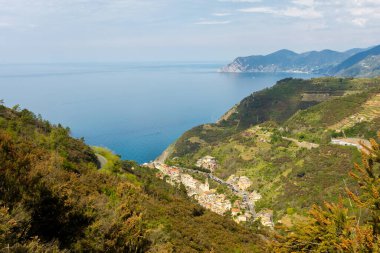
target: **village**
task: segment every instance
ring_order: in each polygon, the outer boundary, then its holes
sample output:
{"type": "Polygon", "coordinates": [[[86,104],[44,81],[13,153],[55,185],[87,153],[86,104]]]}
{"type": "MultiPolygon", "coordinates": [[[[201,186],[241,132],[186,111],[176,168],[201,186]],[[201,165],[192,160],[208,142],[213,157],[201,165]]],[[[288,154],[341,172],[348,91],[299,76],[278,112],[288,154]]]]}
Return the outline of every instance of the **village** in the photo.
{"type": "MultiPolygon", "coordinates": [[[[226,180],[219,178],[213,174],[218,167],[217,160],[211,156],[205,156],[197,160],[195,164],[196,169],[182,168],[174,166],[170,166],[158,161],[145,165],[159,170],[158,177],[170,184],[174,186],[184,185],[188,196],[193,198],[202,206],[207,209],[220,215],[230,215],[236,223],[241,223],[258,220],[265,226],[273,228],[273,210],[263,210],[256,212],[254,203],[261,199],[260,193],[253,191],[249,191],[252,185],[251,181],[248,177],[232,175],[226,180]],[[209,179],[230,189],[235,197],[232,198],[226,194],[217,192],[217,189],[210,189],[209,179]],[[196,179],[192,175],[197,174],[202,176],[205,180],[196,179]]],[[[341,139],[332,139],[331,144],[356,147],[363,151],[363,144],[368,146],[369,142],[363,139],[351,138],[343,138],[341,139]]],[[[320,147],[318,144],[303,142],[294,139],[282,137],[285,139],[296,143],[297,146],[308,149],[320,147]]]]}
{"type": "Polygon", "coordinates": [[[196,166],[199,168],[208,170],[210,173],[199,170],[196,170],[171,166],[158,162],[149,163],[144,165],[159,170],[156,176],[174,186],[179,186],[182,184],[186,189],[187,195],[193,198],[202,206],[220,215],[231,215],[234,221],[238,223],[252,221],[259,219],[263,225],[273,228],[273,212],[270,210],[266,210],[256,213],[255,208],[255,202],[261,199],[261,195],[257,191],[248,192],[248,188],[253,184],[246,176],[238,176],[232,175],[225,181],[211,174],[218,167],[216,159],[210,156],[205,156],[197,161],[196,166]],[[216,189],[210,189],[209,179],[217,183],[228,187],[237,199],[232,203],[226,194],[218,193],[216,189]],[[196,173],[204,176],[205,180],[204,182],[194,178],[190,173],[196,173]]]}

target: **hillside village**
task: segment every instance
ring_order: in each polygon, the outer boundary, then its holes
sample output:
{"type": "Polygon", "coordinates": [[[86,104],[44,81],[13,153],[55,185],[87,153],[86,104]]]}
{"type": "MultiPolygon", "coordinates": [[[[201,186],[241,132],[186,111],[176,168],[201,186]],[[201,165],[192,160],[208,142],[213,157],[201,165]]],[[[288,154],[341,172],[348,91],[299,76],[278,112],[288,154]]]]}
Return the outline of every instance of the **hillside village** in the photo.
{"type": "MultiPolygon", "coordinates": [[[[161,171],[156,176],[174,186],[178,186],[182,184],[186,189],[187,195],[193,198],[202,206],[207,209],[220,215],[231,215],[234,221],[238,223],[251,221],[259,219],[263,225],[273,228],[273,210],[266,210],[256,213],[254,208],[255,202],[261,199],[261,195],[257,191],[248,192],[247,190],[253,183],[245,176],[240,177],[232,175],[225,181],[213,175],[213,174],[195,170],[182,168],[174,166],[169,166],[165,164],[156,162],[144,165],[161,171]],[[210,189],[209,179],[226,186],[231,189],[237,199],[233,200],[229,199],[227,195],[223,193],[218,193],[216,189],[210,189]],[[205,182],[203,183],[189,174],[190,172],[199,174],[205,177],[205,182]]],[[[206,156],[198,161],[196,165],[198,167],[216,168],[217,164],[216,159],[210,156],[206,156]]]]}
{"type": "MultiPolygon", "coordinates": [[[[273,211],[269,209],[264,209],[256,213],[255,208],[255,202],[259,201],[262,197],[260,193],[256,191],[248,192],[252,185],[252,181],[246,176],[240,176],[232,175],[225,181],[212,174],[218,166],[216,158],[208,155],[197,160],[195,167],[200,169],[204,169],[205,171],[193,169],[183,168],[176,166],[171,166],[158,162],[149,163],[144,165],[159,170],[157,177],[176,187],[182,184],[185,188],[188,196],[192,198],[205,208],[220,215],[230,215],[236,223],[243,223],[260,219],[261,223],[265,226],[272,228],[274,227],[273,216],[273,211]],[[235,200],[226,194],[217,192],[217,189],[210,189],[209,179],[221,185],[228,187],[237,199],[235,200]],[[206,180],[202,182],[190,175],[195,173],[202,176],[206,180]]],[[[360,150],[364,150],[362,144],[369,146],[368,140],[357,138],[331,138],[331,144],[343,146],[352,146],[356,147],[360,150]]],[[[294,139],[284,137],[282,138],[293,142],[301,148],[311,149],[312,148],[319,148],[318,144],[307,142],[300,142],[294,139]]],[[[270,140],[259,139],[264,143],[270,140]]],[[[267,132],[265,137],[269,138],[270,133],[267,132]]],[[[254,129],[260,129],[259,126],[254,129]]]]}

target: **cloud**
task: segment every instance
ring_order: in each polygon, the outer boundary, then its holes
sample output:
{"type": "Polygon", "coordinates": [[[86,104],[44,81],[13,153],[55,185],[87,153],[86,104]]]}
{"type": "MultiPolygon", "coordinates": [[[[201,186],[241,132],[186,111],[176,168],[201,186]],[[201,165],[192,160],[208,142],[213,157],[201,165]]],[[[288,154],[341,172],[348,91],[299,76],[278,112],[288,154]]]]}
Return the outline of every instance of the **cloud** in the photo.
{"type": "Polygon", "coordinates": [[[315,5],[315,1],[313,0],[293,0],[292,3],[298,5],[312,7],[315,5]]]}
{"type": "Polygon", "coordinates": [[[281,11],[280,10],[280,15],[284,15],[284,16],[300,18],[307,19],[314,19],[323,17],[323,15],[321,12],[317,11],[313,8],[308,8],[304,9],[293,7],[289,8],[285,9],[287,10],[281,11]]]}
{"type": "Polygon", "coordinates": [[[4,28],[11,27],[12,25],[10,23],[6,22],[0,22],[0,29],[1,27],[4,28]]]}
{"type": "Polygon", "coordinates": [[[248,13],[255,13],[272,14],[277,14],[278,12],[278,11],[270,7],[251,7],[253,8],[248,8],[238,9],[239,12],[248,13]]]}
{"type": "MultiPolygon", "coordinates": [[[[68,57],[82,59],[103,56],[108,59],[120,59],[124,58],[133,60],[133,56],[149,59],[154,55],[165,58],[172,53],[172,47],[177,47],[180,53],[189,57],[215,58],[231,57],[249,52],[253,48],[269,51],[282,47],[288,47],[295,50],[355,46],[368,46],[373,42],[380,41],[380,0],[226,0],[187,0],[183,1],[173,0],[0,0],[0,61],[28,58],[33,60],[41,58],[49,60],[53,56],[64,60],[68,57]],[[239,47],[231,47],[231,43],[239,41],[239,47]],[[294,34],[303,34],[300,38],[294,41],[294,34]],[[182,50],[185,43],[189,50],[182,50]],[[219,52],[230,52],[225,55],[219,52]],[[205,53],[198,53],[198,49],[205,53]]],[[[173,58],[180,57],[173,53],[173,58]]]]}
{"type": "Polygon", "coordinates": [[[230,13],[225,12],[221,13],[214,13],[211,15],[219,17],[229,16],[233,15],[230,13]]]}
{"type": "Polygon", "coordinates": [[[206,20],[208,21],[204,20],[206,21],[200,21],[193,24],[200,25],[223,25],[231,23],[231,21],[229,20],[222,21],[212,20],[206,20]]]}
{"type": "Polygon", "coordinates": [[[254,8],[250,8],[238,9],[239,12],[250,13],[255,13],[270,14],[279,16],[290,17],[306,19],[314,19],[323,17],[323,14],[313,8],[307,8],[289,7],[285,9],[277,9],[270,7],[252,7],[254,8]]]}
{"type": "Polygon", "coordinates": [[[303,19],[325,19],[326,23],[334,24],[330,21],[339,19],[341,24],[345,23],[348,24],[362,27],[368,25],[374,25],[380,21],[380,0],[336,0],[332,1],[316,0],[290,0],[283,4],[278,3],[264,6],[256,6],[238,9],[237,11],[245,13],[252,13],[272,15],[278,17],[289,17],[303,19]]]}
{"type": "Polygon", "coordinates": [[[258,3],[263,1],[261,0],[218,0],[219,2],[223,2],[238,3],[258,3]]]}
{"type": "Polygon", "coordinates": [[[366,25],[368,21],[368,19],[362,18],[356,18],[352,20],[352,23],[357,26],[362,27],[366,26],[366,25]]]}
{"type": "Polygon", "coordinates": [[[307,27],[306,25],[308,31],[313,30],[313,31],[320,30],[324,30],[328,28],[328,25],[325,23],[316,23],[312,24],[307,24],[307,27]]]}
{"type": "Polygon", "coordinates": [[[379,5],[380,3],[378,0],[353,0],[354,3],[358,5],[379,5]]]}
{"type": "Polygon", "coordinates": [[[370,8],[364,7],[366,8],[353,8],[349,9],[349,12],[354,16],[367,16],[380,17],[380,8],[370,8]]]}

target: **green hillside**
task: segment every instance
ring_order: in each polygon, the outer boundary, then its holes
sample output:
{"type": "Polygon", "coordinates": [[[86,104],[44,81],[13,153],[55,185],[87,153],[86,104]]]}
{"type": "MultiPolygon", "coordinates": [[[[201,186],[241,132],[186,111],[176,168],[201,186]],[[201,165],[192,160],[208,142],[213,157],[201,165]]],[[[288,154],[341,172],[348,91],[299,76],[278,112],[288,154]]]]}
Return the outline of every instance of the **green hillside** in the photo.
{"type": "Polygon", "coordinates": [[[366,50],[358,53],[348,58],[335,67],[330,70],[331,74],[336,76],[353,77],[374,77],[379,76],[380,72],[380,46],[376,46],[366,50]]]}
{"type": "MultiPolygon", "coordinates": [[[[186,195],[184,187],[173,187],[156,177],[158,171],[140,166],[133,161],[124,161],[107,149],[98,147],[89,147],[83,140],[70,137],[70,129],[59,125],[53,125],[27,110],[22,110],[17,106],[12,109],[0,106],[0,250],[12,252],[179,252],[264,252],[270,238],[268,230],[258,230],[257,223],[236,224],[228,215],[220,216],[203,208],[186,195]]],[[[376,132],[380,127],[380,79],[357,79],[317,78],[312,80],[286,79],[278,82],[274,87],[252,94],[224,115],[218,123],[199,126],[185,133],[168,151],[167,164],[197,169],[195,165],[198,159],[209,155],[216,158],[218,165],[213,173],[219,178],[226,179],[231,175],[247,176],[253,184],[246,191],[257,191],[263,197],[255,203],[256,211],[273,210],[275,223],[289,224],[302,222],[307,212],[314,204],[322,205],[325,200],[350,207],[349,213],[362,214],[345,194],[346,187],[357,192],[357,182],[347,175],[355,163],[362,159],[357,147],[333,145],[330,138],[376,138],[376,132]]],[[[291,242],[291,238],[277,241],[286,244],[291,242]]],[[[227,190],[210,182],[219,191],[227,190]]],[[[191,174],[203,181],[202,175],[191,174]]]]}
{"type": "Polygon", "coordinates": [[[354,186],[348,175],[353,163],[360,160],[360,153],[357,148],[334,145],[330,144],[331,138],[342,137],[373,138],[380,127],[380,104],[378,98],[380,91],[380,79],[361,79],[317,78],[312,80],[287,79],[279,81],[274,87],[257,92],[246,98],[222,118],[218,123],[199,126],[185,133],[173,146],[172,151],[166,162],[172,164],[193,168],[198,159],[207,155],[215,157],[219,165],[214,174],[225,179],[231,175],[248,176],[252,183],[250,190],[257,190],[263,197],[256,204],[256,211],[269,208],[274,211],[275,221],[287,215],[298,213],[302,214],[314,204],[321,204],[325,201],[337,201],[346,186],[354,186]]]}
{"type": "Polygon", "coordinates": [[[156,178],[154,170],[140,167],[134,162],[124,161],[104,150],[95,149],[108,160],[106,166],[99,170],[100,165],[94,151],[82,141],[70,137],[70,130],[59,125],[55,126],[26,110],[21,110],[17,107],[10,109],[0,105],[0,251],[11,252],[186,252],[254,252],[260,249],[257,245],[259,240],[252,232],[238,225],[228,218],[217,215],[202,208],[187,197],[183,190],[174,188],[156,178]]]}

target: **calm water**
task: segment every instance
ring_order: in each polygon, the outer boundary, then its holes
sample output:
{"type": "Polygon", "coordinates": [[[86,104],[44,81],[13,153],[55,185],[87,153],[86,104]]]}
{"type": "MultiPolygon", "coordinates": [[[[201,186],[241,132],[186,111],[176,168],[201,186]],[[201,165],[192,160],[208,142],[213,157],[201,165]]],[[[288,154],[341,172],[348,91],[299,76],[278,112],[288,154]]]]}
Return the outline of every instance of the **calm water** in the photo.
{"type": "Polygon", "coordinates": [[[228,109],[253,92],[273,85],[276,81],[289,76],[307,78],[311,76],[296,74],[223,74],[215,71],[224,64],[128,64],[124,63],[104,64],[51,64],[29,65],[0,65],[0,98],[5,100],[6,105],[11,106],[18,104],[23,108],[29,109],[54,123],[60,123],[70,127],[75,137],[84,137],[88,144],[108,147],[125,158],[144,162],[152,160],[185,131],[202,123],[214,122],[228,109]]]}

